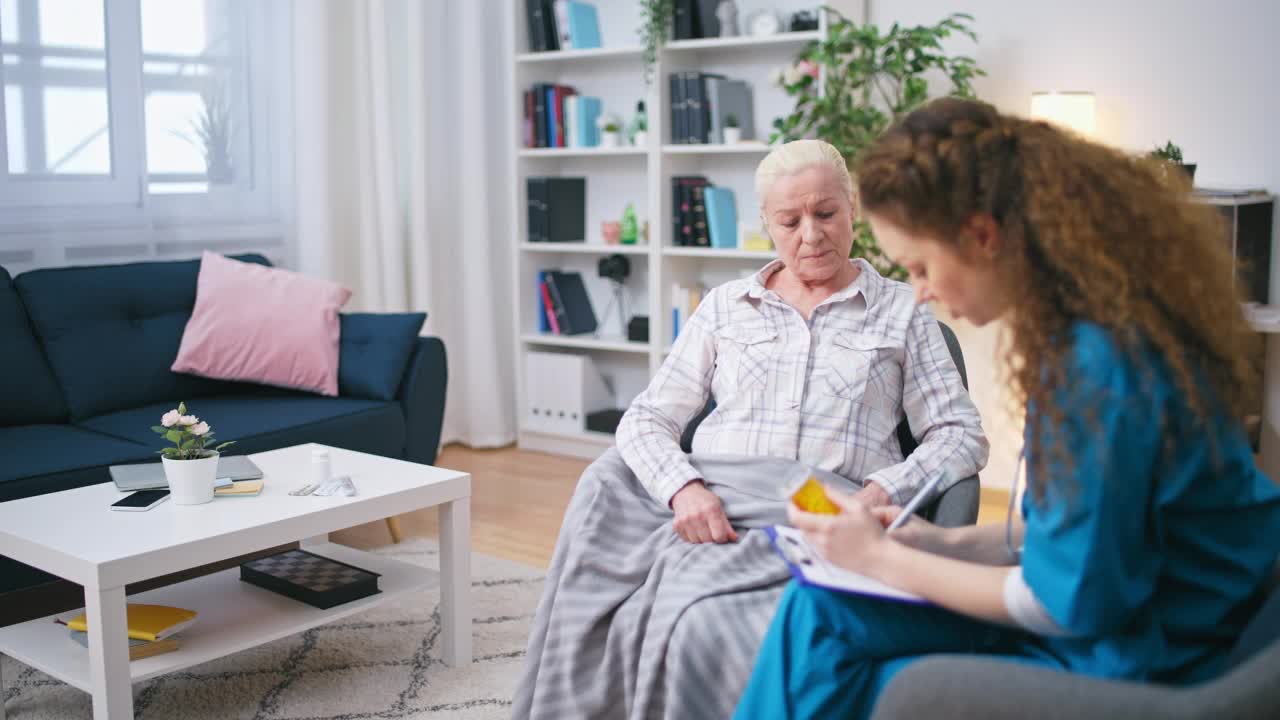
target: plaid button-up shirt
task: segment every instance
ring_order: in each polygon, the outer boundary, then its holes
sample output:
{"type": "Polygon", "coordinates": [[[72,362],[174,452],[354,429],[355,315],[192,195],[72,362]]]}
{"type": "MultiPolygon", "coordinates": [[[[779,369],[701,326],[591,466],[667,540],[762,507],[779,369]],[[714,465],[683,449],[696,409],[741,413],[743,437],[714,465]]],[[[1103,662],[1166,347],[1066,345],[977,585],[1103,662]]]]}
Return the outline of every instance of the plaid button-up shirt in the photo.
{"type": "Polygon", "coordinates": [[[873,480],[902,505],[933,475],[946,472],[950,479],[937,492],[983,468],[989,449],[977,411],[961,381],[937,323],[927,305],[917,305],[909,285],[884,278],[865,260],[853,261],[861,271],[853,283],[816,306],[808,321],[764,283],[784,265],[776,259],[752,277],[723,284],[707,294],[680,334],[670,354],[645,391],[634,400],[617,429],[617,443],[622,456],[651,494],[665,505],[681,487],[700,477],[678,445],[683,430],[713,396],[717,407],[699,426],[692,441],[694,452],[786,457],[859,481],[873,480]],[[895,430],[905,415],[920,446],[904,461],[895,430]]]}

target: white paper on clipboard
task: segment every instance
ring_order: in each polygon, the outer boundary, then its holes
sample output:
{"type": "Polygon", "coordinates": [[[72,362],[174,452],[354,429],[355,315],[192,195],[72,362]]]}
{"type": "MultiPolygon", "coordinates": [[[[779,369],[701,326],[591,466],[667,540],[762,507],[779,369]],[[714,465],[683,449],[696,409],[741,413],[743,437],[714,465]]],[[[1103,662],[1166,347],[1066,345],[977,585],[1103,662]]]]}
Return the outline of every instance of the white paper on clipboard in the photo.
{"type": "Polygon", "coordinates": [[[767,530],[776,548],[787,563],[796,579],[805,583],[834,590],[914,603],[927,604],[926,600],[917,595],[900,590],[863,575],[834,566],[819,556],[806,542],[801,531],[791,527],[775,525],[767,530]]]}

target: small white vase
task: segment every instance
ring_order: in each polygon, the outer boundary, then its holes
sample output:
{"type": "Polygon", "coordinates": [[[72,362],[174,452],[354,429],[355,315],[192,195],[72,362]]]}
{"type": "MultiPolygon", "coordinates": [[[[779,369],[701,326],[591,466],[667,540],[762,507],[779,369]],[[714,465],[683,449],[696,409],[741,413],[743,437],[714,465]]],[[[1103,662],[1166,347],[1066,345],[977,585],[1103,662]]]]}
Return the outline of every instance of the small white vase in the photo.
{"type": "Polygon", "coordinates": [[[737,144],[741,139],[741,128],[737,127],[723,127],[723,138],[725,144],[737,144]]]}
{"type": "Polygon", "coordinates": [[[643,147],[647,146],[647,131],[637,131],[634,136],[633,141],[634,146],[639,147],[643,147]]]}
{"type": "Polygon", "coordinates": [[[195,505],[207,503],[213,500],[219,454],[215,453],[209,457],[191,460],[178,460],[162,457],[163,466],[170,490],[172,502],[179,505],[195,505]]]}
{"type": "Polygon", "coordinates": [[[606,148],[615,148],[620,146],[620,135],[616,132],[606,132],[602,131],[600,138],[600,146],[606,148]]]}

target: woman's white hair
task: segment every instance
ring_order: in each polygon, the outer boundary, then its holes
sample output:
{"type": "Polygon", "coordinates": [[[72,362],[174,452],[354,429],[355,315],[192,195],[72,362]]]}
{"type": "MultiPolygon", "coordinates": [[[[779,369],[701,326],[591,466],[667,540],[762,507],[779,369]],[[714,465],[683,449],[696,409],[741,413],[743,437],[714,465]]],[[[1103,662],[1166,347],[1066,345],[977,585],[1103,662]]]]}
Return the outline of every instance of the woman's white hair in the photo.
{"type": "Polygon", "coordinates": [[[844,197],[851,201],[853,194],[853,182],[844,158],[834,146],[824,141],[813,139],[804,139],[786,143],[773,149],[758,165],[755,176],[755,188],[762,215],[767,195],[777,178],[795,174],[814,166],[830,167],[844,190],[844,197]]]}

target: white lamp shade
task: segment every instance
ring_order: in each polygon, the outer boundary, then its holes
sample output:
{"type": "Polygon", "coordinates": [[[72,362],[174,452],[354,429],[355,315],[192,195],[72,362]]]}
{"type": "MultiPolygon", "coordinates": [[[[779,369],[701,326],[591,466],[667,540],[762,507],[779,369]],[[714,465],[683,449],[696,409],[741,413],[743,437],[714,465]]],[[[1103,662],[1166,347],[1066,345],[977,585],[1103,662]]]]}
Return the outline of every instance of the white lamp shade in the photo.
{"type": "Polygon", "coordinates": [[[1044,120],[1059,126],[1069,129],[1086,137],[1094,137],[1096,129],[1096,99],[1092,92],[1038,92],[1031,95],[1031,115],[1033,119],[1044,120]]]}

